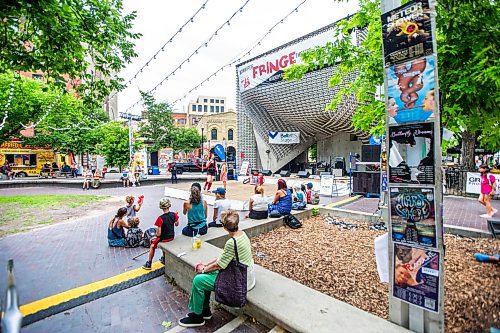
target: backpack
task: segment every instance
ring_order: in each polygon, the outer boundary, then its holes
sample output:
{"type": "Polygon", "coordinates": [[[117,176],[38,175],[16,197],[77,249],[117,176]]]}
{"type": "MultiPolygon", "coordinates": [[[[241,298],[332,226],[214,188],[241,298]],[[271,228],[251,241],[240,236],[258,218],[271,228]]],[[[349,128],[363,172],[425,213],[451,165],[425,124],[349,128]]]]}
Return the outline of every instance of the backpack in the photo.
{"type": "Polygon", "coordinates": [[[302,223],[293,215],[291,214],[287,214],[289,215],[285,215],[283,219],[284,224],[292,229],[297,229],[301,227],[302,227],[302,223]]]}
{"type": "Polygon", "coordinates": [[[156,233],[157,231],[155,227],[153,227],[146,229],[144,232],[142,246],[149,248],[151,246],[151,242],[152,242],[155,237],[156,239],[156,233]]]}

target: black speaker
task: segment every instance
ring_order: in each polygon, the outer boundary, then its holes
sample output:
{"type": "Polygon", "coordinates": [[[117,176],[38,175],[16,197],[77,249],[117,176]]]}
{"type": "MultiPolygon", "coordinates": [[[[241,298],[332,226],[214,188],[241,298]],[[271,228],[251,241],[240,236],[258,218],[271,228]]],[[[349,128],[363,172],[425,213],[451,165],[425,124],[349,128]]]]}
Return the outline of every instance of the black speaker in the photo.
{"type": "Polygon", "coordinates": [[[290,175],[290,171],[288,170],[281,170],[280,173],[280,177],[289,177],[290,175]]]}
{"type": "Polygon", "coordinates": [[[351,175],[353,175],[353,192],[360,194],[380,194],[380,172],[355,172],[351,175]]]}
{"type": "Polygon", "coordinates": [[[271,176],[272,174],[271,170],[262,170],[262,174],[265,176],[271,176]]]}
{"type": "Polygon", "coordinates": [[[380,161],[381,149],[381,145],[362,145],[362,162],[378,162],[380,161]]]}
{"type": "Polygon", "coordinates": [[[308,178],[310,175],[311,174],[307,171],[299,171],[297,175],[300,177],[298,178],[308,178]]]}

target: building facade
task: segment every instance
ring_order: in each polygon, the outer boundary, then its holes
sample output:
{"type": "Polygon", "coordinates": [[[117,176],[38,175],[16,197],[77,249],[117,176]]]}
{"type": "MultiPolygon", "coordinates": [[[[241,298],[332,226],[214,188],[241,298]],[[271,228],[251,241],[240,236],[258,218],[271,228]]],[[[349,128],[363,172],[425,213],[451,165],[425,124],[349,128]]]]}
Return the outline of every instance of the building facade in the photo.
{"type": "Polygon", "coordinates": [[[196,127],[202,116],[210,114],[221,113],[228,111],[226,103],[226,97],[214,96],[199,96],[196,100],[189,103],[187,111],[189,123],[189,127],[196,127]]]}
{"type": "Polygon", "coordinates": [[[236,112],[231,110],[223,113],[208,114],[201,117],[196,127],[197,131],[201,134],[203,133],[205,148],[212,150],[217,144],[223,145],[226,149],[228,157],[228,161],[232,161],[236,154],[237,130],[237,119],[236,112]]]}

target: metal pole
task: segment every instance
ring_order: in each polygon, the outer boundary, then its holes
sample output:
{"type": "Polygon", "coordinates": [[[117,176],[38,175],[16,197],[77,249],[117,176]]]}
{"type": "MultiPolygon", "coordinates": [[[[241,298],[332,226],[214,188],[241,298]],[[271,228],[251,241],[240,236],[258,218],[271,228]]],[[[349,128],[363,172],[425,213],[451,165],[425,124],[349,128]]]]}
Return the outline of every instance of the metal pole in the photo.
{"type": "Polygon", "coordinates": [[[130,113],[129,115],[128,121],[129,139],[129,163],[131,163],[133,155],[133,143],[132,126],[132,119],[130,113]]]}

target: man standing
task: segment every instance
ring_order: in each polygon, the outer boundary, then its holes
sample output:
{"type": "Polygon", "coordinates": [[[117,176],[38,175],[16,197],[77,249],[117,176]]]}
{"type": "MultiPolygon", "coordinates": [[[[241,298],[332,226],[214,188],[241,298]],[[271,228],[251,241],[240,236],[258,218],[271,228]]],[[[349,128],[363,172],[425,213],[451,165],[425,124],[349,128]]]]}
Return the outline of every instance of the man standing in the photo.
{"type": "Polygon", "coordinates": [[[177,170],[176,161],[174,160],[171,165],[171,182],[173,185],[175,180],[175,183],[178,183],[177,174],[177,170]]]}

